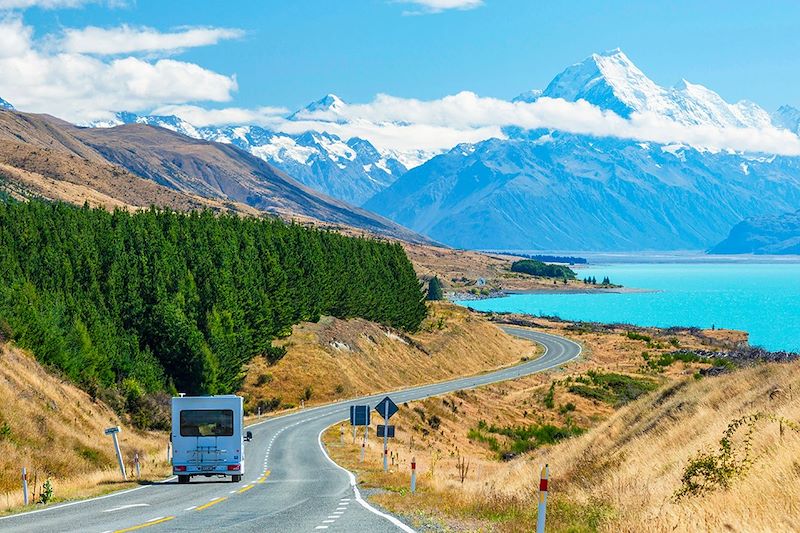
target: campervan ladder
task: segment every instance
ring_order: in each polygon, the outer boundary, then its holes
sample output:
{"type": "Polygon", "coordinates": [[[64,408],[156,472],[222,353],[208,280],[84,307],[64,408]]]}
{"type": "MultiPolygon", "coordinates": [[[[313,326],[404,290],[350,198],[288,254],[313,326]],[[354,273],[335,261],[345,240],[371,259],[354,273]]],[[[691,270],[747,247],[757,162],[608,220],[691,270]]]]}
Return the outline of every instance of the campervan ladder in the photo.
{"type": "Polygon", "coordinates": [[[194,464],[199,471],[215,471],[219,465],[225,465],[225,455],[228,450],[221,450],[216,446],[200,446],[198,445],[190,458],[190,463],[194,464]]]}

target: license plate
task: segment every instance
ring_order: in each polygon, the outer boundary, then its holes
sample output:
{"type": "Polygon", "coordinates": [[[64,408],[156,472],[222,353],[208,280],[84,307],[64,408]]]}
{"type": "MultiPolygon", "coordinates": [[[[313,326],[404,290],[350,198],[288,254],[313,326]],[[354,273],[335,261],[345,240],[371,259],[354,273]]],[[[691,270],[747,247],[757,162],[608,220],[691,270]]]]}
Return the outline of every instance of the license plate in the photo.
{"type": "Polygon", "coordinates": [[[215,466],[201,466],[200,469],[202,471],[213,471],[215,470],[215,466]]]}

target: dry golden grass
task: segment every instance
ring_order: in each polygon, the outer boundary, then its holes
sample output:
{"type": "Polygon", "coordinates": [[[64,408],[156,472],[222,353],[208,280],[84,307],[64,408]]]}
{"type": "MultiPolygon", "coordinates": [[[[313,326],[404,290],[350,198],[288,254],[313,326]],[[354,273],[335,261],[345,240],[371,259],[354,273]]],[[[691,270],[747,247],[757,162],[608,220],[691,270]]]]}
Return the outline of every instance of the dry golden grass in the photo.
{"type": "Polygon", "coordinates": [[[249,366],[242,392],[250,409],[254,409],[258,401],[277,397],[286,406],[298,406],[307,388],[311,388],[311,404],[357,396],[379,391],[433,382],[464,375],[474,374],[519,362],[521,358],[534,356],[538,348],[534,343],[511,337],[480,316],[452,304],[435,303],[419,334],[409,335],[360,319],[342,320],[325,317],[318,323],[304,323],[294,327],[291,336],[280,342],[288,349],[285,357],[270,367],[263,358],[256,358],[249,366]]]}
{"type": "MultiPolygon", "coordinates": [[[[50,478],[55,490],[54,496],[58,500],[101,493],[127,485],[119,481],[120,476],[110,437],[103,435],[104,428],[122,424],[117,416],[102,403],[95,402],[85,393],[73,385],[47,371],[25,352],[8,344],[1,344],[0,349],[0,509],[14,508],[22,504],[21,467],[27,466],[32,494],[34,475],[37,481],[36,492],[37,498],[46,479],[50,478]]],[[[162,433],[142,432],[123,426],[120,442],[130,475],[132,471],[133,453],[139,453],[143,479],[163,478],[169,471],[166,456],[167,435],[162,433]]]]}
{"type": "MultiPolygon", "coordinates": [[[[551,465],[551,500],[548,531],[794,531],[800,493],[800,437],[785,425],[782,439],[778,422],[760,422],[754,437],[755,465],[746,478],[735,480],[731,489],[675,503],[672,496],[681,486],[680,477],[689,460],[700,450],[714,451],[728,424],[746,414],[764,412],[800,421],[800,403],[795,396],[800,382],[800,365],[765,365],[714,378],[695,379],[695,369],[707,365],[675,363],[663,374],[649,376],[664,383],[662,388],[615,412],[613,406],[568,393],[562,378],[592,369],[633,374],[641,371],[643,348],[654,355],[676,348],[646,348],[645,341],[629,339],[617,331],[576,333],[564,323],[543,323],[582,342],[586,358],[569,365],[566,371],[534,376],[412,403],[392,419],[398,426],[398,437],[391,446],[397,464],[389,475],[381,473],[381,442],[369,440],[366,463],[357,462],[359,449],[347,429],[345,446],[339,443],[339,428],[332,428],[325,437],[333,458],[356,471],[362,484],[389,489],[373,497],[376,502],[412,518],[419,526],[431,522],[450,531],[529,531],[535,522],[536,492],[539,468],[546,462],[551,465]],[[503,426],[546,422],[564,425],[565,415],[557,409],[569,401],[577,405],[569,415],[579,427],[594,427],[585,435],[537,450],[503,463],[482,444],[468,440],[466,432],[482,419],[503,426]],[[419,493],[413,497],[407,494],[410,457],[417,456],[419,493]],[[551,381],[556,379],[555,409],[545,409],[541,403],[551,381]],[[462,485],[456,464],[459,457],[467,457],[471,471],[462,485]],[[434,431],[421,417],[436,416],[442,421],[434,431]]],[[[714,349],[707,332],[677,334],[680,347],[714,349]]],[[[735,332],[716,333],[719,342],[741,342],[742,334],[735,332]]],[[[656,342],[676,335],[660,338],[657,329],[649,332],[656,342]]]]}

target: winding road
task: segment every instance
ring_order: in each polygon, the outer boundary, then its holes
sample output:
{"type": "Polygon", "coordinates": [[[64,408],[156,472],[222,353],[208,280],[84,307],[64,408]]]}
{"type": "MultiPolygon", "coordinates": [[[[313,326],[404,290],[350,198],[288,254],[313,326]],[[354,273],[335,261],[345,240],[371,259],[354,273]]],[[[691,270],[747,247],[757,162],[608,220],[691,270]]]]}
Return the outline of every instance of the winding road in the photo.
{"type": "MultiPolygon", "coordinates": [[[[67,503],[35,511],[0,518],[0,531],[93,532],[126,532],[146,529],[147,533],[164,531],[309,532],[345,531],[350,532],[414,531],[397,518],[381,512],[362,499],[352,474],[333,463],[326,454],[320,441],[321,433],[328,427],[348,417],[350,404],[376,404],[385,393],[304,410],[283,416],[269,419],[249,427],[254,435],[246,450],[246,472],[242,483],[236,484],[211,478],[193,478],[189,485],[178,485],[175,478],[96,498],[67,503]]],[[[545,353],[537,359],[488,373],[392,392],[391,397],[397,404],[511,379],[557,367],[579,357],[581,346],[563,337],[512,327],[503,327],[507,333],[539,343],[545,347],[545,353]]]]}

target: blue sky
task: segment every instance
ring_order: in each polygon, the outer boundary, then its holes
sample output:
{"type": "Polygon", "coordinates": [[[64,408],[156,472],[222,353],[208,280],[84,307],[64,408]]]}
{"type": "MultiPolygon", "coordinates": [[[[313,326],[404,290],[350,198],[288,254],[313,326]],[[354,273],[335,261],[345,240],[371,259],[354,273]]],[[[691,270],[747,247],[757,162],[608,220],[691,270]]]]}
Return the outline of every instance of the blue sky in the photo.
{"type": "Polygon", "coordinates": [[[331,91],[350,101],[365,102],[380,93],[431,100],[466,89],[488,97],[510,98],[528,88],[543,88],[558,71],[594,52],[620,46],[642,70],[658,83],[670,86],[682,78],[711,87],[729,101],[750,99],[771,110],[784,103],[800,105],[797,24],[800,17],[799,2],[682,1],[674,2],[536,2],[529,0],[487,0],[473,9],[411,15],[406,12],[425,9],[414,4],[384,0],[284,1],[138,0],[119,7],[90,3],[74,9],[26,9],[22,15],[25,24],[34,27],[36,37],[59,32],[64,28],[132,26],[147,26],[164,32],[186,26],[222,27],[244,29],[244,37],[186,50],[174,57],[226,75],[235,75],[238,85],[229,104],[246,107],[269,105],[296,108],[331,91]]]}

